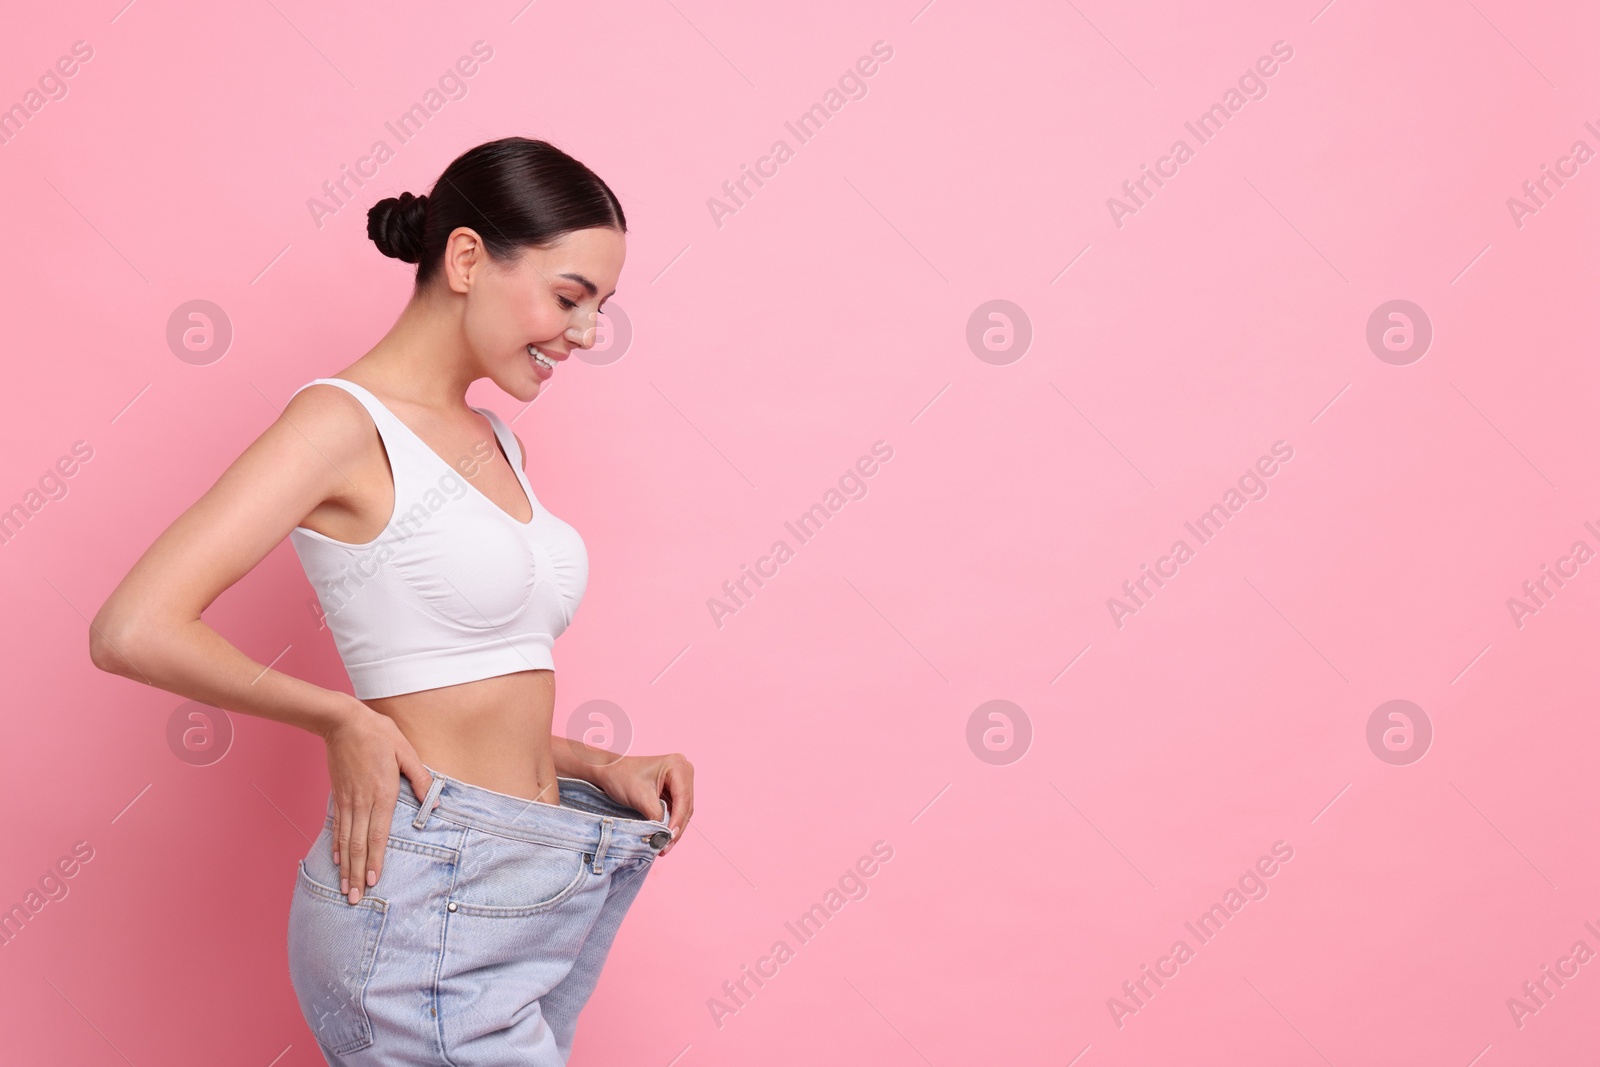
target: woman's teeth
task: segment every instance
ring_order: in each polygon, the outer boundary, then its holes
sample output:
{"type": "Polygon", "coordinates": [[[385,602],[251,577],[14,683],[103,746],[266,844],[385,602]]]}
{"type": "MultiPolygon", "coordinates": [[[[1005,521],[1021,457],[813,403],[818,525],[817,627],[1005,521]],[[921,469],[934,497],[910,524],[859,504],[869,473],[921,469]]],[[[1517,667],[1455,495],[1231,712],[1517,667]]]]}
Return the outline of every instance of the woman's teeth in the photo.
{"type": "Polygon", "coordinates": [[[553,370],[555,366],[554,362],[539,351],[532,344],[527,347],[528,353],[535,361],[549,369],[553,370]]]}

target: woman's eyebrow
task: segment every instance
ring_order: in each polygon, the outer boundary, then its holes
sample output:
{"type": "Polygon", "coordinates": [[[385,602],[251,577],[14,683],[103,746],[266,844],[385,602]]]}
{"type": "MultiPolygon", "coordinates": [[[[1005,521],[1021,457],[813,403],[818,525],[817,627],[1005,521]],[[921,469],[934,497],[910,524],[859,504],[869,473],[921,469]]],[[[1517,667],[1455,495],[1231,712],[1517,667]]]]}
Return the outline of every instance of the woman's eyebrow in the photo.
{"type": "MultiPolygon", "coordinates": [[[[598,290],[596,285],[580,273],[572,272],[563,272],[557,276],[577,282],[582,286],[590,296],[595,295],[598,290]]],[[[605,298],[608,299],[615,294],[615,289],[605,298]]]]}

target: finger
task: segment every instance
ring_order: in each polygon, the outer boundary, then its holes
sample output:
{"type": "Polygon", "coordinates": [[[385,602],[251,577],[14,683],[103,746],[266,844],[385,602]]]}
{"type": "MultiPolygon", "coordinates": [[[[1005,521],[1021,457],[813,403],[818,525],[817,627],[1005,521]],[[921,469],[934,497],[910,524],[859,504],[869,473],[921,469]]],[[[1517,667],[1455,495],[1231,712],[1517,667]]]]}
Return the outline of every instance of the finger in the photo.
{"type": "Polygon", "coordinates": [[[360,901],[365,881],[369,826],[371,814],[371,802],[358,799],[352,811],[352,825],[348,841],[349,859],[347,870],[348,884],[347,892],[351,905],[360,901]]]}
{"type": "Polygon", "coordinates": [[[368,888],[375,887],[381,875],[394,809],[397,797],[388,797],[386,805],[384,797],[380,797],[373,809],[369,832],[369,847],[367,867],[364,884],[368,888]],[[383,817],[386,810],[389,817],[383,817]]]}
{"type": "Polygon", "coordinates": [[[686,766],[674,765],[668,769],[666,780],[666,788],[670,801],[671,818],[669,823],[672,839],[662,851],[662,856],[670,851],[681,837],[692,814],[692,777],[686,766]]]}
{"type": "Polygon", "coordinates": [[[350,865],[351,851],[349,846],[352,822],[350,801],[341,799],[338,806],[338,822],[337,853],[340,859],[340,893],[348,895],[350,889],[350,865]]]}
{"type": "Polygon", "coordinates": [[[675,791],[674,815],[678,818],[675,839],[680,839],[692,819],[694,811],[693,767],[685,763],[677,769],[677,776],[674,781],[675,791]]]}
{"type": "Polygon", "coordinates": [[[432,776],[414,752],[396,752],[402,774],[407,778],[416,797],[421,801],[425,799],[432,785],[432,776]]]}
{"type": "Polygon", "coordinates": [[[341,849],[340,826],[342,806],[335,803],[334,822],[331,835],[332,861],[337,867],[340,863],[341,849]]]}

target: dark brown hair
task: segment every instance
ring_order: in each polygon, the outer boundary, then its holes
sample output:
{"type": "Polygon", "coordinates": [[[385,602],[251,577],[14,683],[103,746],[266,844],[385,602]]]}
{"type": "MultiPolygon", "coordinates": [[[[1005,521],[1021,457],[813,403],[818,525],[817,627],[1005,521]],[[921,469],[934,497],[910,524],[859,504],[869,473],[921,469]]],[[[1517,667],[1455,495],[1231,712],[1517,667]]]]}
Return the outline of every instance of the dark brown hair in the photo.
{"type": "Polygon", "coordinates": [[[509,136],[474,147],[451,162],[426,196],[415,196],[408,192],[378,201],[368,210],[368,235],[384,255],[418,265],[415,286],[421,290],[440,270],[447,237],[458,227],[469,227],[479,234],[492,258],[507,263],[528,246],[543,246],[574,230],[605,226],[627,232],[622,206],[609,187],[588,167],[545,141],[509,136]]]}

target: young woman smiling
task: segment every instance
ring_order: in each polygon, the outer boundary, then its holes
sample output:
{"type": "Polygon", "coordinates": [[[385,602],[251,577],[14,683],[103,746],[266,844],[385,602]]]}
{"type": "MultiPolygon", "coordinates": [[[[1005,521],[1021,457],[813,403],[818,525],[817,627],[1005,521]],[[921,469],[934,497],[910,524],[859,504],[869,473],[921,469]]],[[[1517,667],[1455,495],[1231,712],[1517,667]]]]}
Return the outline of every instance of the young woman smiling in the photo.
{"type": "Polygon", "coordinates": [[[91,624],[91,655],[97,666],[205,703],[294,725],[325,738],[331,787],[325,825],[296,871],[289,925],[290,975],[306,1019],[330,1064],[563,1064],[617,928],[654,861],[680,837],[693,812],[693,766],[681,755],[619,756],[553,735],[553,641],[571,621],[588,579],[582,537],[540,505],[528,480],[523,443],[492,410],[466,404],[467,387],[485,376],[518,401],[530,402],[574,350],[593,346],[596,316],[624,266],[626,218],[614,194],[588,167],[544,142],[514,136],[475,147],[452,162],[427,196],[383,199],[370,210],[368,232],[382,253],[418,265],[412,298],[383,339],[338,374],[302,385],[273,424],[143,553],[91,624]],[[201,612],[287,536],[315,588],[354,689],[354,697],[270,670],[248,658],[200,619],[201,612]]]}

